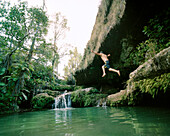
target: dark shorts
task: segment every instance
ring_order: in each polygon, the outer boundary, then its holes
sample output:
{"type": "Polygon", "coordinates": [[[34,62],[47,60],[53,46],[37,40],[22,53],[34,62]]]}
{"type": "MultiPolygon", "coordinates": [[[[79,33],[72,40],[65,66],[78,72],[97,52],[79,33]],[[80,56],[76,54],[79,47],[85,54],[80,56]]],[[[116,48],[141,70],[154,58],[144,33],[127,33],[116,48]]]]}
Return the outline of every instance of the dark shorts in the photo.
{"type": "Polygon", "coordinates": [[[109,69],[110,68],[109,61],[106,61],[104,65],[104,68],[108,68],[109,69]]]}

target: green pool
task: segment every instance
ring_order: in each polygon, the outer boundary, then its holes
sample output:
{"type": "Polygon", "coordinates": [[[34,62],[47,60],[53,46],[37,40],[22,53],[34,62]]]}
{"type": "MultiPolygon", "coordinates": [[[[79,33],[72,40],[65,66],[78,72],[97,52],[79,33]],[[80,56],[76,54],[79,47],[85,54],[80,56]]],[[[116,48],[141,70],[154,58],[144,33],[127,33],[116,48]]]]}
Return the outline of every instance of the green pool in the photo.
{"type": "Polygon", "coordinates": [[[112,108],[108,107],[104,108],[100,107],[93,107],[91,108],[77,108],[63,109],[43,111],[32,112],[28,112],[17,114],[2,116],[0,116],[0,136],[170,136],[170,109],[161,108],[131,107],[112,108]]]}

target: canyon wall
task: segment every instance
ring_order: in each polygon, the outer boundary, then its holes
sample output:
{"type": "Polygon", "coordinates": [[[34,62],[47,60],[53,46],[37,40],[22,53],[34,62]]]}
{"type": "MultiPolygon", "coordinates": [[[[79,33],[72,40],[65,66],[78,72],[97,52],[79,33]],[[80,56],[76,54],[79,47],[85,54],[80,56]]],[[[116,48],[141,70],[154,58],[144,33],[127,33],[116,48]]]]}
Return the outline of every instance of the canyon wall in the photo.
{"type": "Polygon", "coordinates": [[[125,88],[126,81],[129,79],[129,74],[138,67],[131,65],[124,65],[128,56],[131,52],[138,44],[146,39],[146,37],[142,31],[144,26],[147,25],[148,21],[156,15],[165,9],[168,8],[169,4],[163,0],[164,1],[146,0],[139,1],[133,0],[102,0],[98,10],[98,13],[96,17],[96,21],[92,31],[90,39],[87,44],[85,50],[83,59],[80,65],[75,74],[76,84],[79,85],[89,86],[93,86],[104,92],[104,93],[111,94],[115,93],[125,88]],[[99,56],[94,55],[96,54],[91,53],[91,49],[97,52],[102,51],[106,54],[111,54],[110,59],[109,57],[110,62],[110,66],[121,71],[121,75],[120,77],[115,73],[106,71],[107,75],[102,79],[102,71],[101,66],[102,68],[103,63],[99,56]]]}

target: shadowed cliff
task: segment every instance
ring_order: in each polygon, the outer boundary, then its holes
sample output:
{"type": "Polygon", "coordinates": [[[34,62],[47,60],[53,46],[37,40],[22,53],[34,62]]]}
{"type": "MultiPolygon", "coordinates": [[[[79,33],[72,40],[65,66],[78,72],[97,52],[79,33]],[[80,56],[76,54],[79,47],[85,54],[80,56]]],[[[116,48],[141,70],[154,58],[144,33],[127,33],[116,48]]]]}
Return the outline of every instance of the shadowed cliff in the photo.
{"type": "Polygon", "coordinates": [[[111,94],[117,92],[125,87],[125,83],[129,77],[129,73],[133,71],[138,66],[130,65],[124,65],[128,56],[137,44],[146,39],[142,31],[144,26],[147,25],[147,22],[156,15],[160,13],[160,12],[168,7],[168,5],[165,1],[145,0],[141,1],[129,0],[102,0],[101,4],[99,8],[94,27],[89,42],[88,42],[85,50],[83,59],[78,70],[76,71],[75,76],[77,85],[94,86],[106,93],[111,94]],[[101,67],[103,64],[99,56],[95,56],[91,51],[91,49],[97,52],[102,51],[106,54],[111,54],[110,59],[109,57],[110,62],[110,66],[121,71],[121,77],[118,76],[117,73],[113,73],[108,71],[105,72],[107,73],[106,77],[102,78],[102,72],[101,67]]]}

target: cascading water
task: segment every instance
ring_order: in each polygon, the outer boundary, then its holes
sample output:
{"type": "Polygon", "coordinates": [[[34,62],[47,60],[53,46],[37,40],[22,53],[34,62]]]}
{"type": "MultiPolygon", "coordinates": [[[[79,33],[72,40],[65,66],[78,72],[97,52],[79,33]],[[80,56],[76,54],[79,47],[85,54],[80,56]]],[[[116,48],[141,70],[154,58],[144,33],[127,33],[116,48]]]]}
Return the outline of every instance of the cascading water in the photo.
{"type": "Polygon", "coordinates": [[[59,95],[59,96],[55,98],[55,102],[53,106],[53,108],[57,109],[58,108],[70,108],[71,106],[71,93],[66,93],[66,90],[65,93],[61,95],[59,95]]]}
{"type": "Polygon", "coordinates": [[[106,100],[104,99],[99,99],[97,102],[97,106],[95,107],[107,107],[106,104],[106,100]]]}

